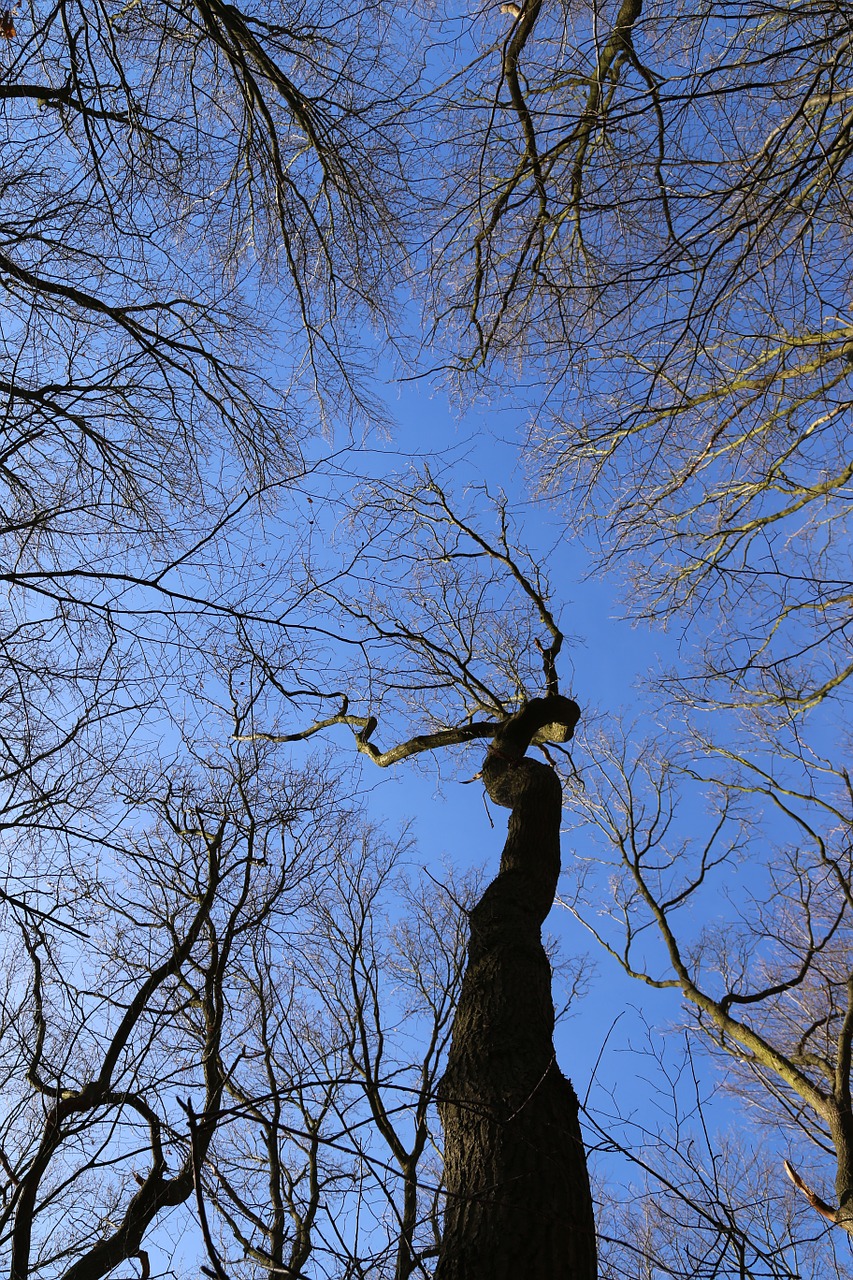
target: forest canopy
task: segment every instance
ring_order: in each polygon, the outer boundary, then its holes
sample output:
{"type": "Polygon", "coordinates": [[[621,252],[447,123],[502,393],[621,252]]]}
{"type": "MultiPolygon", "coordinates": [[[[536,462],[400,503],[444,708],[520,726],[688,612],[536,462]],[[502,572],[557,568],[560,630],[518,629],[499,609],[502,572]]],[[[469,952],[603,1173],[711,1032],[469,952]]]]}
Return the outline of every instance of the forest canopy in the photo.
{"type": "MultiPolygon", "coordinates": [[[[465,1142],[500,1145],[485,1123],[459,1138],[490,1086],[511,1121],[553,1086],[555,1162],[569,1145],[576,1165],[553,1175],[579,1197],[572,1241],[590,1230],[578,1109],[597,1211],[601,1276],[846,1276],[853,1225],[852,791],[846,758],[851,682],[851,498],[853,18],[841,3],[514,2],[477,7],[387,4],[29,0],[0,13],[0,390],[0,634],[3,970],[0,992],[0,1265],[16,1280],[171,1274],[457,1278],[466,1231],[465,1142]],[[618,1010],[641,998],[652,1066],[634,1044],[627,1076],[656,1078],[667,1104],[609,1085],[609,1032],[575,1095],[554,1064],[553,1004],[578,1014],[593,983],[618,1010]],[[494,941],[522,899],[536,918],[516,1002],[544,1059],[505,1088],[475,1075],[517,1017],[475,1027],[511,964],[494,941]],[[512,809],[503,861],[445,825],[435,796],[409,832],[371,797],[377,764],[405,780],[440,775],[459,805],[512,809]],[[628,673],[606,651],[615,628],[571,603],[573,574],[604,587],[638,640],[628,673]],[[554,924],[569,958],[538,942],[559,869],[560,803],[565,867],[554,924]],[[534,847],[551,851],[515,896],[501,892],[534,847]],[[583,642],[609,674],[593,699],[583,642]]],[[[595,1271],[594,1246],[583,1239],[577,1276],[595,1271]]]]}

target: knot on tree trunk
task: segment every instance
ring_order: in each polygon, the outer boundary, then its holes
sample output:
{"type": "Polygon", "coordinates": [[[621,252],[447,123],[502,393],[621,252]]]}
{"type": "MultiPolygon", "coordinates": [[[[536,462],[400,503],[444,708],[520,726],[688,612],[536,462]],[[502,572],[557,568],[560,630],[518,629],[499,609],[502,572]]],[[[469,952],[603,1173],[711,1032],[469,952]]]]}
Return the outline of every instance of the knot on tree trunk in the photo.
{"type": "Polygon", "coordinates": [[[529,744],[545,732],[566,741],[579,718],[578,705],[563,697],[532,700],[498,730],[482,771],[487,792],[495,803],[512,809],[499,871],[471,913],[468,964],[455,1020],[447,1070],[439,1088],[439,1108],[444,1126],[447,1199],[444,1235],[436,1280],[502,1280],[523,1275],[529,1280],[595,1280],[596,1262],[591,1198],[574,1091],[557,1067],[553,1044],[554,1015],[550,965],[541,940],[541,926],[552,905],[560,868],[561,785],[553,768],[523,756],[529,744]]]}
{"type": "Polygon", "coordinates": [[[489,753],[500,758],[501,754],[511,760],[523,757],[530,743],[563,742],[570,740],[580,717],[580,708],[576,702],[561,695],[553,695],[546,698],[532,699],[498,728],[489,753]]]}

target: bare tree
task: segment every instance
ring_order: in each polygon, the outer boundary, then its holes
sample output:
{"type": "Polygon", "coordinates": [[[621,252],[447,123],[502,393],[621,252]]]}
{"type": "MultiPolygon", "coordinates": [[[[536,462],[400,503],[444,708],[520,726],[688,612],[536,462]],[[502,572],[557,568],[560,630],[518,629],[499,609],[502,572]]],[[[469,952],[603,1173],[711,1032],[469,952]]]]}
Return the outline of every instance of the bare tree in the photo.
{"type": "Polygon", "coordinates": [[[216,1140],[204,1179],[207,1202],[221,1217],[221,1262],[229,1274],[272,1272],[280,1274],[379,1275],[396,1277],[430,1274],[438,1239],[442,1164],[437,1154],[436,1079],[443,1065],[463,967],[465,936],[463,904],[471,897],[471,884],[433,885],[424,874],[414,881],[406,870],[407,841],[390,846],[374,828],[340,846],[334,866],[300,913],[270,921],[245,977],[239,1056],[228,1076],[227,1091],[234,1102],[216,1140]]]}
{"type": "MultiPolygon", "coordinates": [[[[61,2],[52,8],[29,3],[4,13],[0,41],[0,108],[4,152],[0,254],[4,301],[0,340],[4,410],[0,451],[0,533],[5,594],[0,611],[0,681],[5,713],[0,745],[4,854],[2,907],[13,936],[4,1027],[10,1121],[3,1138],[6,1187],[2,1234],[14,1274],[104,1275],[139,1251],[149,1226],[192,1195],[222,1108],[223,991],[244,933],[293,888],[291,862],[265,880],[254,854],[297,818],[268,804],[260,816],[243,763],[212,797],[197,798],[174,760],[149,791],[127,778],[150,769],[151,735],[187,755],[170,721],[186,719],[184,691],[197,695],[233,628],[266,621],[286,644],[280,606],[290,567],[286,554],[265,572],[262,521],[307,469],[300,445],[309,398],[316,414],[363,408],[348,321],[382,310],[386,269],[398,251],[391,191],[395,163],[392,85],[404,91],[374,12],[274,11],[218,4],[95,6],[61,2]],[[185,1009],[194,1009],[202,1058],[187,1058],[196,1042],[177,1033],[185,1009]],[[140,806],[159,808],[159,827],[138,827],[140,806]]],[[[321,841],[335,842],[330,803],[314,787],[301,822],[321,841]]]]}
{"type": "Polygon", "coordinates": [[[145,714],[168,711],[180,679],[192,684],[218,643],[221,620],[262,614],[276,592],[257,550],[259,520],[306,471],[297,436],[305,439],[307,401],[314,417],[361,402],[350,320],[382,310],[387,268],[398,252],[394,173],[400,161],[389,99],[405,88],[373,10],[334,14],[300,5],[292,14],[215,3],[94,5],[14,5],[0,37],[0,97],[4,162],[0,209],[0,268],[4,289],[0,382],[4,400],[0,457],[0,531],[4,596],[0,629],[0,686],[7,711],[0,776],[58,805],[90,784],[83,764],[122,751],[145,714]]]}
{"type": "MultiPolygon", "coordinates": [[[[162,898],[68,870],[97,830],[119,852],[113,793],[133,733],[175,713],[179,685],[207,711],[215,669],[234,704],[239,739],[295,742],[340,726],[377,765],[488,740],[485,788],[512,813],[500,874],[471,911],[470,956],[440,1096],[448,1143],[447,1211],[439,1274],[594,1272],[592,1213],[574,1094],[554,1063],[551,975],[540,936],[559,868],[560,791],[554,765],[580,714],[556,679],[564,637],[536,562],[518,552],[505,499],[487,536],[431,476],[365,493],[333,557],[310,545],[306,521],[266,571],[262,519],[310,466],[299,447],[307,399],[353,416],[368,400],[357,374],[357,326],[385,320],[391,281],[400,276],[416,169],[408,88],[420,65],[385,10],[194,3],[97,6],[62,3],[3,16],[0,109],[5,126],[0,268],[7,304],[0,334],[7,401],[0,461],[5,600],[0,681],[8,717],[2,741],[3,817],[11,851],[46,859],[46,874],[6,881],[3,905],[21,933],[6,992],[10,1082],[30,1012],[37,1028],[9,1160],[6,1225],[15,1272],[103,1274],[135,1253],[158,1214],[194,1194],[214,1270],[237,1263],[215,1230],[225,1222],[261,1268],[301,1270],[315,1245],[324,1197],[326,1255],[354,1272],[369,1246],[331,1238],[334,1202],[374,1152],[331,1146],[345,1130],[338,1082],[358,1096],[404,1187],[374,1262],[405,1276],[428,1261],[435,1207],[420,1179],[441,1045],[434,1045],[405,1135],[389,1115],[386,1064],[369,1059],[373,952],[339,944],[357,972],[350,1040],[337,1029],[298,1063],[296,987],[269,985],[270,919],[296,882],[266,882],[254,863],[257,832],[221,800],[184,802],[181,782],[161,794],[161,834],[131,853],[162,898]],[[85,898],[122,914],[113,987],[68,981],[87,956],[85,898]],[[61,1218],[64,1190],[106,1181],[117,1171],[111,1195],[92,1192],[93,1217],[61,1218]],[[226,1019],[224,972],[240,974],[227,998],[260,1021],[239,1031],[226,1019]],[[265,1203],[238,1142],[262,1148],[265,1203]]],[[[643,610],[656,616],[721,598],[755,612],[709,643],[701,697],[803,710],[843,687],[850,670],[846,536],[850,471],[845,424],[852,329],[843,281],[847,251],[851,18],[841,9],[646,10],[640,1],[552,10],[534,0],[478,15],[475,56],[426,107],[421,142],[445,161],[455,200],[426,238],[442,242],[429,323],[463,318],[462,370],[530,369],[550,416],[536,425],[545,483],[587,496],[589,523],[607,527],[607,555],[630,553],[649,570],[643,610]],[[442,110],[460,142],[434,148],[442,110]]],[[[847,1228],[853,1171],[843,937],[850,883],[840,853],[790,863],[798,920],[755,916],[762,980],[751,986],[755,947],[717,945],[725,986],[708,989],[701,960],[678,943],[670,919],[712,876],[718,844],[699,850],[696,875],[669,887],[645,872],[665,834],[654,816],[644,845],[630,795],[603,824],[623,856],[629,970],[681,987],[723,1049],[744,1057],[765,1090],[834,1145],[839,1173],[833,1204],[794,1170],[819,1210],[847,1228]],[[666,944],[666,977],[632,959],[646,911],[666,944]],[[807,999],[809,1022],[784,1022],[793,991],[807,999]]],[[[720,778],[722,858],[738,787],[720,778]]],[[[831,805],[805,779],[798,802],[831,805]]]]}
{"type": "Polygon", "coordinates": [[[571,735],[580,711],[570,700],[555,695],[530,701],[496,732],[483,768],[485,786],[494,802],[512,810],[499,872],[471,913],[468,964],[456,1018],[448,1067],[440,1087],[448,1198],[437,1278],[453,1280],[476,1276],[511,1277],[522,1269],[533,1278],[596,1276],[595,1232],[589,1183],[575,1093],[558,1068],[553,1043],[554,1014],[550,965],[541,941],[541,926],[553,903],[560,867],[561,787],[552,766],[523,758],[532,737],[546,726],[563,725],[565,739],[571,735]]]}
{"type": "Polygon", "coordinates": [[[853,1109],[851,1105],[851,980],[849,950],[851,897],[851,791],[848,773],[784,740],[773,740],[771,757],[761,745],[750,756],[700,743],[698,760],[686,749],[680,758],[657,743],[629,736],[592,742],[593,760],[574,784],[571,803],[590,842],[590,855],[567,903],[626,972],[651,988],[679,990],[707,1042],[738,1066],[735,1078],[753,1106],[767,1113],[775,1130],[792,1130],[799,1145],[806,1135],[810,1168],[803,1171],[779,1157],[779,1179],[787,1174],[820,1217],[853,1232],[853,1109]],[[828,1157],[834,1165],[834,1193],[818,1191],[819,1168],[828,1157]],[[695,801],[703,795],[708,810],[700,820],[695,801]],[[597,868],[606,869],[610,891],[602,884],[597,868]],[[722,767],[705,770],[709,753],[722,767]],[[691,787],[697,794],[689,810],[685,808],[691,787]]]}
{"type": "Polygon", "coordinates": [[[537,3],[484,8],[472,22],[476,50],[445,97],[453,192],[435,279],[441,300],[434,332],[451,322],[449,363],[461,379],[518,383],[531,409],[530,447],[542,486],[564,502],[571,527],[586,526],[600,562],[626,578],[626,611],[684,630],[677,667],[656,680],[695,728],[697,707],[762,708],[760,718],[720,719],[682,754],[676,729],[654,741],[636,727],[592,746],[572,801],[586,821],[577,839],[599,841],[570,896],[571,905],[624,969],[648,986],[680,990],[709,1041],[742,1066],[740,1086],[780,1124],[800,1124],[813,1146],[792,1154],[789,1174],[817,1219],[850,1231],[849,786],[842,751],[829,745],[825,717],[806,729],[801,717],[829,698],[845,718],[850,676],[850,379],[853,342],[849,296],[851,29],[848,11],[809,5],[784,14],[768,6],[656,6],[627,2],[550,7],[537,3]],[[834,1192],[819,1183],[825,1158],[833,1161],[834,1192]]]}
{"type": "Polygon", "coordinates": [[[778,1175],[779,1161],[772,1131],[744,1133],[742,1126],[719,1127],[715,1120],[714,1082],[702,1084],[703,1073],[688,1035],[679,1046],[649,1026],[647,1043],[632,1044],[632,1065],[650,1085],[650,1095],[644,1106],[624,1105],[619,1091],[598,1092],[598,1101],[583,1108],[599,1167],[597,1191],[602,1276],[635,1280],[651,1276],[723,1278],[761,1275],[777,1280],[849,1274],[849,1253],[845,1239],[814,1213],[806,1200],[778,1175]]]}
{"type": "Polygon", "coordinates": [[[315,587],[353,627],[351,642],[366,659],[366,694],[352,711],[349,696],[336,713],[288,733],[255,728],[285,692],[269,655],[252,652],[246,662],[253,689],[239,714],[250,738],[292,743],[337,726],[349,727],[358,750],[382,768],[424,752],[490,738],[482,775],[489,797],[512,812],[499,872],[471,912],[468,963],[454,1020],[451,1050],[439,1092],[445,1147],[446,1208],[437,1275],[442,1279],[512,1276],[522,1267],[530,1277],[595,1276],[595,1226],[575,1094],[556,1064],[550,966],[540,931],[552,904],[560,868],[561,787],[547,744],[566,744],[581,714],[576,703],[559,693],[556,665],[564,636],[547,602],[547,583],[536,564],[514,548],[506,501],[494,502],[495,534],[482,532],[473,513],[460,509],[429,473],[369,491],[356,513],[358,557],[320,577],[315,587]],[[401,706],[422,709],[425,730],[382,751],[373,740],[378,727],[374,698],[393,727],[401,706]],[[525,759],[530,743],[540,744],[546,762],[525,759]]]}
{"type": "Polygon", "coordinates": [[[449,153],[448,213],[436,273],[435,326],[454,325],[450,360],[461,373],[517,383],[530,406],[542,482],[564,498],[571,526],[586,525],[609,567],[629,571],[631,612],[666,620],[683,608],[687,619],[720,602],[739,625],[708,629],[703,686],[704,696],[738,705],[759,702],[806,709],[840,688],[849,676],[849,390],[853,329],[846,270],[851,233],[851,24],[845,6],[805,6],[783,13],[763,4],[701,6],[624,0],[558,6],[533,0],[517,6],[484,6],[471,23],[474,50],[444,98],[449,153]]]}
{"type": "Polygon", "coordinates": [[[2,1015],[5,1106],[1,1140],[4,1185],[0,1245],[14,1277],[106,1276],[123,1262],[138,1256],[147,1275],[146,1237],[151,1226],[191,1197],[222,1115],[226,1078],[222,1065],[230,1032],[229,993],[247,940],[276,912],[293,911],[310,892],[310,884],[345,823],[328,776],[277,773],[275,800],[250,752],[238,760],[182,778],[138,780],[127,819],[108,842],[94,843],[81,832],[70,842],[74,860],[40,873],[54,879],[57,906],[48,914],[20,898],[4,903],[12,942],[2,1015]],[[185,1034],[188,1021],[198,1038],[185,1034]]]}
{"type": "MultiPolygon", "coordinates": [[[[136,779],[126,820],[109,845],[74,839],[80,869],[66,865],[57,876],[59,905],[51,918],[11,907],[22,942],[7,958],[0,1052],[7,1112],[0,1130],[4,1182],[0,1247],[15,1276],[103,1276],[135,1258],[144,1277],[156,1272],[166,1222],[179,1210],[193,1216],[213,1275],[430,1275],[441,1245],[441,1210],[446,1198],[435,1105],[443,1072],[447,1106],[459,1105],[444,1068],[463,977],[469,907],[480,894],[475,880],[414,874],[406,837],[390,844],[344,803],[339,783],[316,759],[304,773],[272,767],[269,750],[243,747],[233,755],[198,759],[194,771],[136,779]]],[[[550,968],[540,968],[542,1014],[550,1016],[550,968]]],[[[569,1087],[554,1067],[544,1090],[569,1087]]]]}
{"type": "MultiPolygon", "coordinates": [[[[267,8],[200,3],[109,9],[63,3],[45,15],[34,5],[16,18],[3,99],[10,139],[8,236],[0,260],[11,302],[7,334],[10,447],[6,453],[8,581],[23,601],[5,629],[30,645],[53,680],[45,693],[19,658],[22,706],[31,717],[51,701],[64,709],[60,672],[84,706],[65,736],[101,723],[114,702],[120,753],[128,737],[127,714],[171,713],[175,685],[204,684],[216,658],[242,716],[256,708],[240,693],[229,650],[236,634],[268,687],[304,698],[311,690],[311,662],[288,638],[329,629],[317,568],[305,566],[310,621],[300,628],[301,582],[286,603],[290,563],[258,576],[241,513],[266,506],[306,469],[293,431],[305,393],[333,394],[349,413],[362,406],[345,322],[381,316],[390,268],[401,262],[391,190],[404,191],[405,151],[397,121],[405,105],[404,61],[387,58],[381,10],[272,16],[267,8]],[[273,372],[270,347],[288,321],[295,331],[284,392],[273,372]],[[252,567],[249,584],[235,582],[235,564],[252,567]]],[[[166,953],[140,947],[136,988],[85,1014],[85,1024],[117,1018],[111,1038],[93,1043],[91,1067],[75,1083],[61,1068],[76,1027],[59,1023],[57,1061],[50,1057],[40,937],[26,939],[38,1036],[30,1075],[52,1107],[33,1154],[22,1163],[14,1217],[12,1270],[16,1280],[55,1261],[32,1258],[33,1223],[53,1197],[43,1181],[80,1127],[96,1136],[103,1112],[138,1113],[151,1130],[141,1190],[112,1204],[72,1239],[73,1271],[102,1276],[136,1252],[157,1213],[196,1192],[199,1220],[208,1233],[201,1185],[230,1076],[222,1041],[227,1029],[225,973],[244,935],[241,911],[255,909],[255,831],[234,827],[219,801],[186,814],[167,791],[163,820],[193,869],[164,887],[155,924],[128,904],[132,926],[166,934],[166,953]],[[117,1082],[137,1026],[152,1022],[151,1044],[159,1051],[162,1026],[178,1066],[154,1053],[165,1075],[136,1091],[117,1082]],[[164,1116],[146,1100],[151,1091],[173,1102],[168,1081],[183,1075],[203,1085],[201,1105],[184,1098],[183,1120],[168,1119],[173,1157],[163,1151],[164,1116]],[[200,1070],[193,1076],[182,1044],[169,1038],[186,1006],[202,1047],[200,1070]],[[175,916],[174,897],[186,904],[187,922],[175,916]]],[[[387,630],[378,610],[348,614],[356,624],[378,622],[371,640],[432,667],[437,701],[479,700],[488,724],[452,737],[489,736],[511,722],[505,750],[521,758],[531,737],[566,739],[577,717],[576,705],[558,694],[555,664],[562,637],[536,584],[513,564],[504,527],[497,558],[521,587],[546,630],[542,662],[548,713],[530,731],[518,672],[531,669],[523,644],[496,664],[496,678],[471,680],[459,636],[439,642],[429,628],[449,614],[443,597],[422,626],[387,630]]],[[[545,893],[537,893],[528,942],[538,958],[541,1011],[534,1065],[553,1058],[548,965],[539,937],[545,893]]],[[[576,1194],[592,1258],[590,1200],[579,1139],[564,1152],[539,1123],[556,1159],[581,1171],[555,1182],[556,1195],[576,1194]]],[[[428,1131],[422,1118],[408,1147],[386,1125],[384,1138],[410,1184],[428,1131]]],[[[414,1267],[418,1188],[409,1186],[397,1265],[402,1274],[414,1267]]],[[[406,666],[393,670],[371,661],[365,679],[416,693],[406,666]]],[[[34,752],[61,753],[62,733],[43,746],[25,731],[21,776],[31,783],[34,752]]],[[[101,743],[83,744],[99,763],[100,803],[117,774],[101,743]]],[[[552,876],[559,812],[549,796],[546,876],[552,876]]],[[[559,1103],[576,1129],[573,1095],[554,1067],[559,1103]]],[[[282,1232],[274,1229],[273,1265],[284,1258],[282,1232]]],[[[373,755],[369,718],[356,739],[373,755]]],[[[454,537],[472,534],[441,515],[454,537]]],[[[372,1117],[382,1132],[382,1111],[374,1097],[372,1117]]],[[[73,1008],[76,988],[59,984],[73,1008]]],[[[106,1143],[104,1161],[121,1160],[106,1143]]]]}

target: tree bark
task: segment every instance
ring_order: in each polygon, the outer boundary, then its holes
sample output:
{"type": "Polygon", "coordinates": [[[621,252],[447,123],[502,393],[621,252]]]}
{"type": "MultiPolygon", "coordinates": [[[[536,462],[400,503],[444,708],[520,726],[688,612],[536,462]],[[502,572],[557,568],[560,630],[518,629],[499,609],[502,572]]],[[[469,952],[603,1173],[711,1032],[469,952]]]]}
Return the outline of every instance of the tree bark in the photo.
{"type": "Polygon", "coordinates": [[[821,1203],[817,1197],[809,1196],[813,1206],[853,1237],[853,1111],[850,1106],[849,1087],[842,1090],[842,1098],[832,1098],[829,1111],[829,1127],[836,1153],[836,1177],[835,1184],[837,1207],[828,1214],[820,1207],[821,1203]]]}
{"type": "Polygon", "coordinates": [[[561,786],[555,771],[546,765],[523,757],[533,737],[568,738],[580,714],[575,702],[554,696],[533,700],[498,731],[484,764],[483,779],[491,800],[512,810],[499,872],[471,913],[468,964],[455,1020],[447,1070],[440,1085],[438,1104],[445,1135],[446,1211],[437,1280],[596,1280],[596,1253],[592,1202],[574,1090],[557,1066],[553,1042],[554,1015],[550,965],[541,941],[541,926],[552,905],[560,867],[561,786]]]}

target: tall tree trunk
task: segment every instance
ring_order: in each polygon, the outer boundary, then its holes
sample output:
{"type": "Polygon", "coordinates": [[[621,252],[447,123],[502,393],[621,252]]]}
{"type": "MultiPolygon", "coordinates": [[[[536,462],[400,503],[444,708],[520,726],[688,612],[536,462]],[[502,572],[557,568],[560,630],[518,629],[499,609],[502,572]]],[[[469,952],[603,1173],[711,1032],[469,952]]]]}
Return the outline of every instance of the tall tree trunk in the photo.
{"type": "Polygon", "coordinates": [[[561,783],[552,768],[523,756],[534,735],[568,738],[580,714],[575,702],[554,696],[532,701],[500,729],[490,749],[482,773],[491,800],[512,810],[499,872],[471,913],[468,964],[456,1017],[447,1070],[439,1088],[439,1109],[444,1129],[447,1202],[437,1280],[596,1280],[596,1253],[591,1195],[574,1090],[557,1066],[553,1042],[554,1015],[550,965],[541,942],[541,926],[552,905],[560,867],[561,783]]]}

